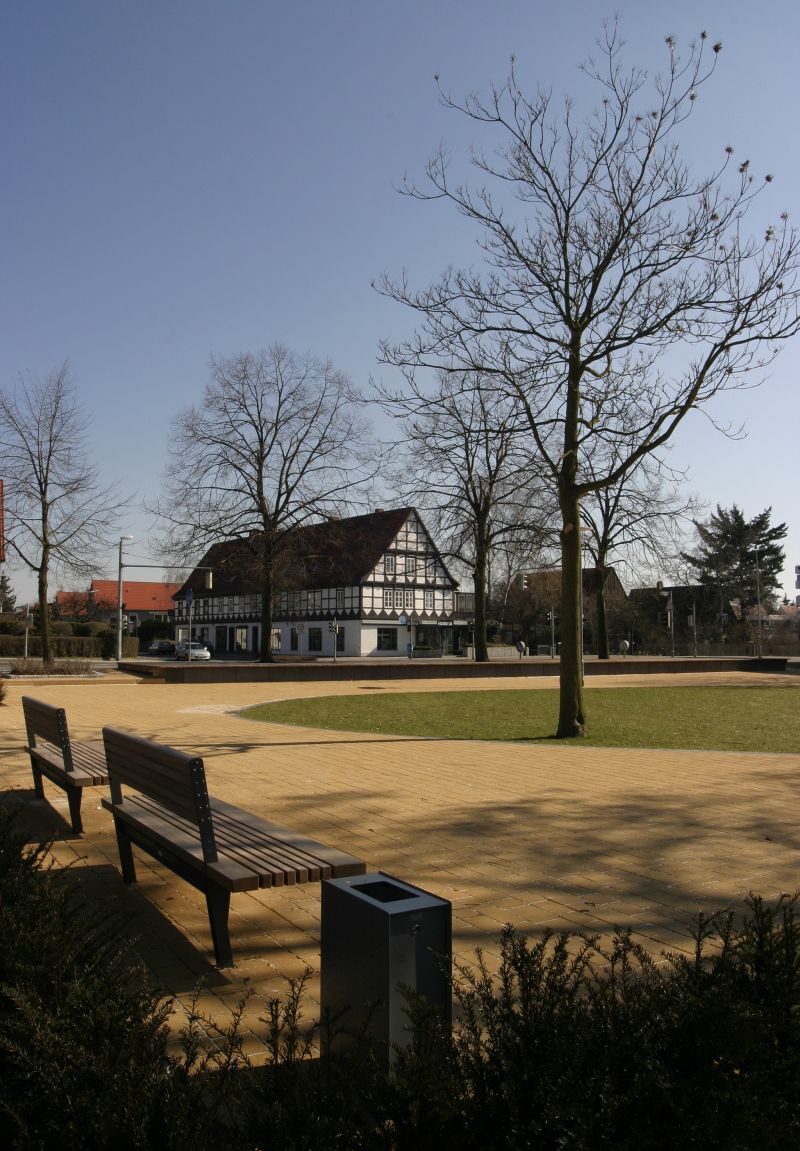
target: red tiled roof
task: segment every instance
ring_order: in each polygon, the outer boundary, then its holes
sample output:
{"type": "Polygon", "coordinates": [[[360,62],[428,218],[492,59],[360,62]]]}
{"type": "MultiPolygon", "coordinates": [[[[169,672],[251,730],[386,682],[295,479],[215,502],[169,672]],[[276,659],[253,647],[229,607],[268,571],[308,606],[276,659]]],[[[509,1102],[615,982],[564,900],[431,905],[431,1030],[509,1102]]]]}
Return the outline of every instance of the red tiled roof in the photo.
{"type": "MultiPolygon", "coordinates": [[[[122,600],[127,612],[145,611],[165,612],[173,610],[173,597],[180,587],[180,583],[149,582],[131,581],[123,580],[122,591],[122,600]]],[[[91,586],[97,602],[117,604],[118,598],[118,582],[114,580],[93,580],[91,586]]]]}

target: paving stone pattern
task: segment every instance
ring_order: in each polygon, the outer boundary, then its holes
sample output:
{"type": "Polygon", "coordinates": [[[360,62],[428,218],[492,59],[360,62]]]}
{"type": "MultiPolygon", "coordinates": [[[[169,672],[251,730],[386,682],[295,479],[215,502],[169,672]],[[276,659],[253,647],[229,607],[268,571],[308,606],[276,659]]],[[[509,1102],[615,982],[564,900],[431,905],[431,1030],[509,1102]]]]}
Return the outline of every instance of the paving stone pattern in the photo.
{"type": "MultiPolygon", "coordinates": [[[[313,884],[232,896],[231,934],[236,966],[223,972],[215,969],[204,897],[148,858],[137,854],[138,885],[122,885],[112,821],[100,807],[101,789],[86,789],[83,805],[85,834],[75,838],[68,827],[66,797],[45,780],[45,802],[34,799],[20,699],[26,693],[66,708],[73,739],[98,738],[102,725],[118,726],[204,756],[210,792],[366,860],[370,869],[386,871],[453,901],[454,955],[468,963],[479,945],[495,964],[501,927],[507,922],[532,935],[547,927],[596,933],[609,942],[616,928],[629,927],[652,953],[691,948],[687,927],[696,911],[741,905],[750,890],[771,898],[798,886],[797,792],[800,756],[589,748],[384,737],[252,723],[237,716],[236,709],[273,698],[362,693],[364,685],[356,683],[157,685],[113,675],[96,684],[12,683],[0,719],[0,790],[17,790],[30,840],[52,837],[56,863],[73,866],[86,899],[109,911],[119,911],[137,935],[136,950],[158,985],[175,998],[177,1027],[202,979],[198,1007],[223,1025],[244,991],[252,992],[245,1009],[246,1050],[258,1060],[268,1000],[285,993],[285,979],[319,967],[320,888],[313,884]]],[[[554,686],[553,679],[454,682],[452,690],[511,690],[554,686]]],[[[748,683],[745,673],[718,673],[702,682],[748,683]]],[[[369,690],[408,691],[404,683],[370,681],[369,690]]],[[[318,1007],[318,975],[310,982],[309,1014],[318,1007]]],[[[413,684],[413,690],[443,690],[446,685],[440,680],[413,684]]],[[[631,675],[614,679],[615,688],[644,682],[631,675]]],[[[775,676],[774,681],[800,688],[798,677],[775,676]]]]}

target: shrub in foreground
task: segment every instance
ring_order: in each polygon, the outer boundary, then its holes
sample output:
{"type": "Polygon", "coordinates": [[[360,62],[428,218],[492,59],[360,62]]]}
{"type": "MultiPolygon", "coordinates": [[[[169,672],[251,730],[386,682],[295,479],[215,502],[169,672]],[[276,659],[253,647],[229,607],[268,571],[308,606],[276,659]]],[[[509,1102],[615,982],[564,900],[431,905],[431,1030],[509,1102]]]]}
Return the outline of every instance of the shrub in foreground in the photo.
{"type": "MultiPolygon", "coordinates": [[[[143,971],[130,960],[130,942],[120,922],[90,913],[76,898],[70,871],[46,866],[46,848],[26,849],[15,831],[7,809],[0,811],[0,1145],[8,1148],[113,1149],[228,1147],[226,1113],[230,1090],[223,1074],[208,1081],[210,1072],[226,1054],[225,1042],[202,1056],[193,1050],[188,1028],[183,1058],[171,1058],[167,1048],[167,1023],[172,1007],[148,983],[143,971]]],[[[234,1038],[232,1057],[244,1066],[234,1038]]]]}

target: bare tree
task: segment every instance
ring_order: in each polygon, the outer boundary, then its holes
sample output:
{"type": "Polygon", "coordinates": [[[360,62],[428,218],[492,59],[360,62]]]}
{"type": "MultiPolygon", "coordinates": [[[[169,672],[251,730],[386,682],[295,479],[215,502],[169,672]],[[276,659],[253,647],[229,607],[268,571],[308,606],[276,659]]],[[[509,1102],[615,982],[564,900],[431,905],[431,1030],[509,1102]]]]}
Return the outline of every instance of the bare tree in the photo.
{"type": "Polygon", "coordinates": [[[66,363],[43,379],[21,378],[15,388],[0,393],[0,453],[5,476],[7,547],[31,572],[36,572],[43,663],[51,664],[48,603],[49,576],[54,570],[90,578],[100,570],[99,555],[109,548],[125,501],[120,498],[116,486],[101,487],[88,447],[89,417],[79,402],[66,363]]]}
{"type": "Polygon", "coordinates": [[[154,509],[166,526],[162,546],[176,564],[185,563],[210,544],[228,539],[246,540],[261,586],[261,661],[271,661],[272,602],[275,567],[290,528],[329,513],[337,513],[357,495],[353,485],[371,471],[359,457],[367,429],[359,414],[361,407],[345,376],[327,361],[298,356],[277,343],[264,351],[211,359],[211,378],[201,404],[182,411],[175,420],[173,457],[166,470],[164,494],[154,509]]]}
{"type": "MultiPolygon", "coordinates": [[[[663,569],[672,565],[681,552],[682,530],[699,514],[700,506],[697,498],[681,491],[682,474],[669,467],[658,456],[645,456],[630,470],[621,474],[615,481],[591,491],[580,504],[585,550],[593,560],[597,632],[597,655],[605,660],[610,657],[605,592],[613,561],[616,557],[628,566],[635,566],[637,561],[658,562],[663,569]]],[[[597,453],[585,460],[585,472],[591,479],[615,473],[619,453],[615,445],[610,458],[597,453]]]]}
{"type": "Polygon", "coordinates": [[[535,478],[521,453],[520,428],[512,402],[484,389],[480,377],[472,372],[458,376],[439,372],[433,390],[421,387],[412,377],[403,391],[380,390],[383,408],[402,422],[404,451],[400,466],[396,468],[393,483],[403,494],[403,498],[423,510],[444,555],[456,559],[472,573],[475,599],[475,658],[479,663],[488,660],[487,637],[487,598],[491,552],[504,540],[536,534],[542,511],[537,507],[535,478]]]}
{"type": "Polygon", "coordinates": [[[732,147],[720,147],[720,163],[699,179],[691,176],[679,147],[681,131],[715,66],[722,45],[709,46],[704,32],[683,59],[669,37],[665,70],[650,83],[643,69],[624,70],[617,30],[612,26],[584,72],[599,88],[599,103],[591,118],[579,124],[571,99],[558,112],[548,92],[525,96],[514,63],[506,85],[485,99],[473,94],[459,103],[440,87],[441,102],[500,139],[493,154],[472,153],[482,184],[475,189],[452,179],[443,150],[427,165],[428,188],[406,187],[410,196],[446,201],[478,228],[485,268],[450,270],[428,288],[413,291],[407,280],[384,277],[378,288],[416,313],[419,325],[412,339],[382,346],[383,359],[410,372],[422,368],[480,372],[518,400],[560,506],[562,569],[559,738],[585,734],[586,714],[580,667],[581,498],[623,477],[644,457],[666,444],[690,411],[706,406],[720,392],[747,384],[798,328],[798,238],[785,217],[756,239],[745,234],[747,211],[771,176],[754,183],[748,160],[734,162],[732,147]],[[593,479],[581,474],[581,460],[612,444],[619,448],[614,471],[593,479]]]}

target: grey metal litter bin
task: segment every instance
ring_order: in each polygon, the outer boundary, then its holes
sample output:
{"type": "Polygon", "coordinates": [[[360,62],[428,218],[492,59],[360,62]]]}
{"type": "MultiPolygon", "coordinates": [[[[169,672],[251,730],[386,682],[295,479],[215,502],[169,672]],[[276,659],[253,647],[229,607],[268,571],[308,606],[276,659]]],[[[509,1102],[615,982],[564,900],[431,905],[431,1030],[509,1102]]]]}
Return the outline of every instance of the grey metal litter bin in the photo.
{"type": "Polygon", "coordinates": [[[406,1045],[411,1041],[406,1000],[397,985],[405,985],[442,1011],[448,1027],[451,1023],[450,967],[452,951],[451,902],[380,872],[322,882],[321,904],[321,1008],[336,1021],[334,1049],[343,1050],[362,1029],[372,1039],[386,1044],[387,1058],[392,1059],[389,1044],[406,1045]]]}

